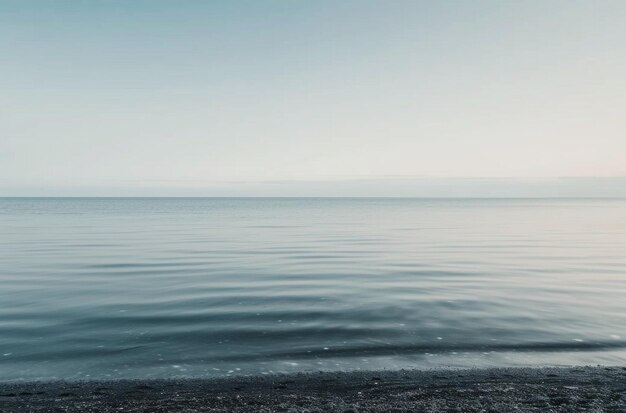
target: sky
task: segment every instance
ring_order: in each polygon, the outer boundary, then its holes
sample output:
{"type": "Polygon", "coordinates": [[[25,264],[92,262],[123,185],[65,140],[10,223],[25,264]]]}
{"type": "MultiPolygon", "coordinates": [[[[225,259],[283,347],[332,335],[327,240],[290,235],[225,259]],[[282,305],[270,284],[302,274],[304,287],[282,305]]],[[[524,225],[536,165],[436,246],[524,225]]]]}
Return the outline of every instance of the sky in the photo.
{"type": "Polygon", "coordinates": [[[214,1],[188,0],[0,0],[0,196],[527,196],[626,196],[626,4],[623,0],[425,1],[315,0],[214,1]]]}

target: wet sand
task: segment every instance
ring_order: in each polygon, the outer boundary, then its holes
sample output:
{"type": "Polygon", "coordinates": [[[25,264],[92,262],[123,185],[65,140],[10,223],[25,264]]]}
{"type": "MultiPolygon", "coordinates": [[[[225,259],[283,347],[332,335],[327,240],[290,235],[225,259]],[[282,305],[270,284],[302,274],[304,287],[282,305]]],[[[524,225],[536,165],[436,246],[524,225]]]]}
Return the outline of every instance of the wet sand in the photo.
{"type": "Polygon", "coordinates": [[[360,372],[344,373],[320,373],[215,379],[92,381],[83,382],[54,382],[8,383],[0,384],[0,412],[11,412],[250,412],[454,412],[626,412],[626,367],[580,367],[576,368],[510,368],[504,369],[360,372]]]}

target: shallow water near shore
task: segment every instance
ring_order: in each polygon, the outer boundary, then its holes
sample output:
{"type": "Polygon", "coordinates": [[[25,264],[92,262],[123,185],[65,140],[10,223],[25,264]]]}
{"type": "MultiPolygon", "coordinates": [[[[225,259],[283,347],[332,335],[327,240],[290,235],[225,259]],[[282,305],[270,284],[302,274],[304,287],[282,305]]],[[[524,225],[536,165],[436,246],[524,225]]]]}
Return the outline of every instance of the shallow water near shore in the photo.
{"type": "Polygon", "coordinates": [[[602,364],[624,365],[626,354],[626,200],[520,199],[426,199],[134,198],[4,198],[0,202],[0,380],[204,377],[302,371],[333,370],[602,364]]]}

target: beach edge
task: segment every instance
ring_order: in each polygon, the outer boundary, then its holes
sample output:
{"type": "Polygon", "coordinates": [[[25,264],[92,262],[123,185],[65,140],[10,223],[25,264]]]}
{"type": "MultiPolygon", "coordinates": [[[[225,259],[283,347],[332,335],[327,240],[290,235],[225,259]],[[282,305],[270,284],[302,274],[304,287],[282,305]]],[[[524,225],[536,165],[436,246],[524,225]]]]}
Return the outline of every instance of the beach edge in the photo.
{"type": "Polygon", "coordinates": [[[368,412],[413,411],[426,412],[459,411],[467,412],[490,411],[542,412],[547,411],[591,411],[626,412],[626,366],[459,369],[298,373],[262,376],[195,379],[131,380],[69,382],[0,382],[0,412],[42,412],[47,411],[86,412],[170,412],[174,411],[199,412],[257,412],[261,411],[322,412],[368,412]]]}

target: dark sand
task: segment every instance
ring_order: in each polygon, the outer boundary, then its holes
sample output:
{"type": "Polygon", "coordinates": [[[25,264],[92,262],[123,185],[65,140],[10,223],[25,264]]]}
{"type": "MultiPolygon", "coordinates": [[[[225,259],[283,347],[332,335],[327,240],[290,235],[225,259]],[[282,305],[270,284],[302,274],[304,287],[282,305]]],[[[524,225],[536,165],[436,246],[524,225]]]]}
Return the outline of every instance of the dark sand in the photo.
{"type": "Polygon", "coordinates": [[[232,412],[405,412],[626,412],[626,367],[582,367],[572,368],[457,370],[297,374],[209,380],[180,380],[84,382],[9,383],[0,384],[0,411],[5,412],[232,412]]]}

